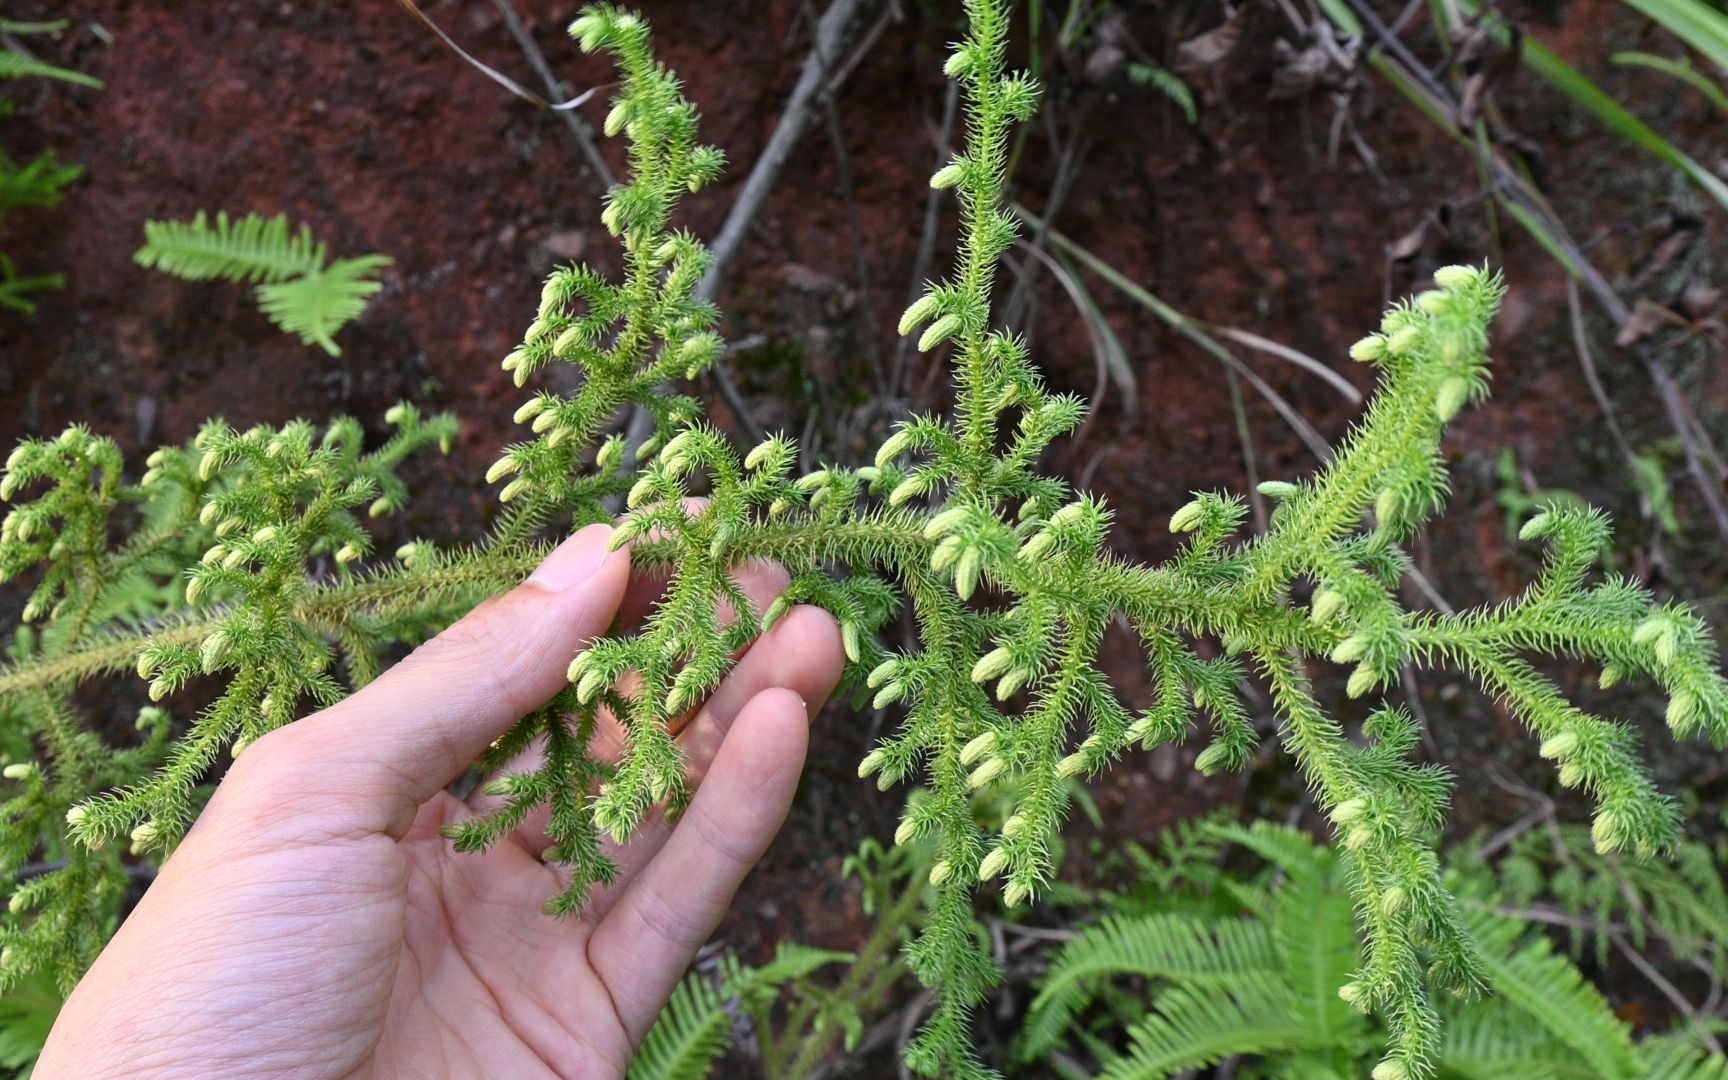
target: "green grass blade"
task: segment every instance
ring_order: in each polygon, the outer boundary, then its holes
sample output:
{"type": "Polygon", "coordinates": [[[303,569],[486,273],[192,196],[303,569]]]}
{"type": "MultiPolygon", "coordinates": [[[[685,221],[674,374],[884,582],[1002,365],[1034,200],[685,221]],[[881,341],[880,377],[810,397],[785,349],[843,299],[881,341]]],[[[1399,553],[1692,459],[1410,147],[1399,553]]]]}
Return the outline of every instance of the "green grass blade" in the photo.
{"type": "MultiPolygon", "coordinates": [[[[1539,42],[1524,37],[1519,50],[1526,66],[1617,132],[1680,171],[1728,210],[1728,184],[1627,110],[1582,73],[1539,42]]],[[[1718,54],[1706,45],[1722,49],[1723,65],[1728,67],[1728,21],[1691,0],[1627,0],[1714,59],[1718,54]],[[1646,9],[1661,9],[1660,15],[1646,9]]],[[[1370,63],[1437,125],[1457,136],[1456,121],[1442,112],[1391,63],[1377,53],[1371,55],[1370,63]]],[[[1321,9],[1339,29],[1352,36],[1360,36],[1364,28],[1344,0],[1320,0],[1321,9]]],[[[1505,23],[1495,18],[1486,23],[1501,43],[1508,44],[1511,36],[1505,23]]],[[[1478,6],[1470,0],[1457,0],[1464,15],[1475,17],[1478,6]]],[[[1527,215],[1519,220],[1528,228],[1527,215]]]]}
{"type": "Polygon", "coordinates": [[[1650,53],[1630,51],[1616,53],[1610,58],[1614,64],[1622,66],[1640,66],[1662,72],[1685,82],[1703,94],[1720,110],[1728,113],[1728,92],[1719,84],[1684,60],[1677,61],[1650,53]]]}
{"type": "Polygon", "coordinates": [[[1728,17],[1699,0],[1624,0],[1628,5],[1659,24],[1702,54],[1719,68],[1728,69],[1728,17]]]}
{"type": "MultiPolygon", "coordinates": [[[[1684,173],[1724,207],[1728,209],[1728,185],[1626,109],[1588,78],[1539,42],[1526,38],[1522,44],[1522,55],[1526,66],[1596,116],[1616,132],[1684,173]]],[[[1505,26],[1496,23],[1500,36],[1505,37],[1505,26]]],[[[1459,0],[1468,7],[1468,0],[1459,0]]]]}

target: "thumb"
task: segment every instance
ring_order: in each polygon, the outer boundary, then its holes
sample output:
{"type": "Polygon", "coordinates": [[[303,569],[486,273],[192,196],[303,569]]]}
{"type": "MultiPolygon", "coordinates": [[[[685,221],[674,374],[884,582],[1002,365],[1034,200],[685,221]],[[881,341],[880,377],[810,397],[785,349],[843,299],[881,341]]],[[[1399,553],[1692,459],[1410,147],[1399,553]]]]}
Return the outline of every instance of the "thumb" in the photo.
{"type": "Polygon", "coordinates": [[[629,578],[628,553],[608,551],[613,529],[600,523],[578,531],[553,552],[522,585],[479,606],[351,697],[259,741],[237,765],[277,775],[319,772],[319,788],[338,791],[387,815],[380,827],[406,829],[415,809],[457,777],[497,737],[528,712],[544,704],[565,685],[567,665],[589,640],[604,633],[615,617],[629,578]]]}

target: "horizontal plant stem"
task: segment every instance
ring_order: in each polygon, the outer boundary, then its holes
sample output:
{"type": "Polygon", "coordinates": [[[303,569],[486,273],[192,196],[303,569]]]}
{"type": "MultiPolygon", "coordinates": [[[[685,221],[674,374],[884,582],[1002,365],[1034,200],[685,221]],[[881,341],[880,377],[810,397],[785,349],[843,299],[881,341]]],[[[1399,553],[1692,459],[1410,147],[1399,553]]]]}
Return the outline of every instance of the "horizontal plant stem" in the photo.
{"type": "Polygon", "coordinates": [[[201,640],[210,630],[213,619],[176,625],[153,633],[116,639],[44,660],[15,665],[0,676],[0,699],[27,690],[38,689],[66,681],[76,680],[105,671],[118,670],[133,660],[148,640],[159,640],[172,644],[188,644],[201,640]]]}
{"type": "MultiPolygon", "coordinates": [[[[1237,592],[1211,589],[1185,581],[1171,570],[1100,559],[1083,574],[1059,573],[1057,568],[1036,562],[1019,562],[995,569],[1014,593],[1035,592],[1072,607],[1121,612],[1150,625],[1168,626],[1196,633],[1210,632],[1227,619],[1251,615],[1281,647],[1325,648],[1332,637],[1310,623],[1305,614],[1278,603],[1248,598],[1237,592]],[[1083,591],[1074,591],[1075,581],[1084,582],[1083,591]]],[[[812,559],[879,563],[891,569],[912,559],[922,566],[935,546],[910,519],[906,525],[874,519],[845,523],[799,522],[772,529],[740,541],[732,550],[735,557],[798,560],[812,559]]]]}
{"type": "MultiPolygon", "coordinates": [[[[548,548],[538,545],[503,551],[473,550],[447,565],[427,571],[412,571],[318,586],[313,594],[295,608],[294,618],[307,624],[328,626],[346,623],[356,611],[370,611],[400,600],[456,588],[519,580],[544,558],[548,548]]],[[[46,687],[128,667],[145,645],[153,641],[169,645],[190,645],[203,640],[227,614],[219,608],[202,620],[175,623],[128,636],[116,637],[51,658],[16,665],[0,674],[0,698],[26,690],[46,687]]]]}

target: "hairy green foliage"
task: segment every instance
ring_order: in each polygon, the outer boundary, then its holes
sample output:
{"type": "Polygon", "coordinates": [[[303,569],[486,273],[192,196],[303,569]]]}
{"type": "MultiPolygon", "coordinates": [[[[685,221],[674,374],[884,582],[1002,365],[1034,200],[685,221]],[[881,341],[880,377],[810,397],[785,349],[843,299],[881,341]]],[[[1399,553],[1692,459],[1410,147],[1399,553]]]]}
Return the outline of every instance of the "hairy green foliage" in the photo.
{"type": "MultiPolygon", "coordinates": [[[[0,984],[41,968],[73,978],[114,915],[125,872],[117,837],[149,855],[173,844],[197,809],[200,786],[224,753],[365,681],[381,646],[422,636],[483,593],[523,574],[568,526],[612,519],[611,500],[625,500],[614,539],[668,584],[642,626],[598,640],[571,662],[570,687],[499,739],[479,767],[492,771],[539,736],[548,749],[535,769],[493,778],[500,809],[450,829],[458,848],[482,849],[546,803],[551,851],[570,882],[546,907],[569,914],[614,873],[601,839],[626,840],[657,804],[676,814],[690,794],[674,727],[723,679],[738,651],[798,602],[824,606],[841,625],[852,685],[904,710],[904,720],[859,766],[884,787],[918,782],[895,840],[929,847],[929,908],[904,959],[934,992],[934,1008],[907,1055],[922,1075],[990,1076],[973,1051],[969,1017],[998,976],[974,918],[974,890],[996,880],[1012,906],[1048,887],[1074,785],[1137,748],[1182,741],[1200,716],[1212,732],[1195,765],[1206,773],[1246,766],[1262,741],[1240,687],[1258,675],[1279,717],[1277,737],[1339,833],[1339,893],[1325,914],[1339,930],[1282,962],[1302,974],[1296,987],[1263,980],[1225,998],[1191,996],[1155,1049],[1201,1031],[1213,1006],[1245,1018],[1293,1008],[1305,1030],[1368,1030],[1334,1005],[1336,984],[1385,1029],[1376,1080],[1430,1076],[1446,1045],[1431,987],[1470,997],[1495,973],[1432,848],[1452,783],[1444,769],[1412,761],[1418,729],[1401,709],[1382,703],[1355,732],[1323,708],[1312,679],[1344,664],[1350,697],[1374,695],[1402,675],[1444,665],[1466,672],[1534,732],[1563,782],[1595,800],[1594,845],[1643,855],[1673,842],[1679,815],[1639,764],[1630,727],[1585,713],[1531,663],[1532,653],[1595,661],[1608,681],[1643,675],[1667,692],[1673,732],[1728,741],[1728,693],[1701,620],[1624,579],[1590,580],[1609,531],[1602,516],[1550,506],[1523,523],[1522,537],[1549,545],[1542,572],[1518,598],[1452,614],[1407,610],[1398,593],[1406,543],[1441,506],[1447,485],[1439,444],[1448,420],[1487,391],[1487,327],[1505,292],[1497,274],[1453,266],[1351,350],[1382,376],[1365,416],[1314,476],[1261,485],[1278,507],[1264,534],[1236,539],[1246,508],[1234,495],[1200,493],[1170,519],[1188,545],[1165,565],[1135,566],[1108,551],[1109,507],[1038,470],[1041,453],[1083,418],[1079,400],[1047,391],[1023,341],[992,327],[992,284],[1018,228],[1002,202],[1011,130],[1037,107],[1037,83],[1007,67],[1007,0],[968,0],[969,31],[946,63],[966,102],[966,147],[931,180],[959,198],[961,233],[953,267],[906,311],[900,330],[951,359],[952,409],[899,423],[868,465],[801,468],[797,446],[779,435],[741,453],[667,382],[696,376],[722,354],[714,308],[695,294],[710,258],[701,241],[671,226],[678,200],[718,174],[722,155],[696,141],[696,110],[652,53],[642,18],[606,3],[587,8],[570,28],[584,49],[612,53],[623,76],[604,129],[629,140],[629,177],[608,194],[602,220],[624,247],[621,281],[580,266],[553,272],[522,343],[503,362],[519,386],[560,362],[581,374],[573,391],[538,390],[515,414],[529,430],[489,471],[504,508],[488,542],[453,551],[418,542],[377,560],[354,509],[393,510],[403,495],[393,470],[412,448],[447,437],[449,424],[398,406],[386,447],[367,455],[352,420],[319,437],[305,423],[239,433],[213,422],[192,446],[160,450],[138,484],[128,484],[114,445],[82,431],[25,446],[8,466],[0,496],[30,495],[6,521],[0,566],[40,576],[25,614],[46,624],[0,676],[0,704],[17,711],[40,760],[17,762],[0,858],[10,874],[40,851],[65,867],[20,886],[25,900],[1,933],[0,984]],[[69,708],[77,682],[135,665],[160,700],[208,674],[221,689],[194,719],[149,713],[141,746],[111,746],[69,708]],[[1137,633],[1154,678],[1150,702],[1123,701],[1097,663],[1104,628],[1118,621],[1137,633]],[[736,568],[766,558],[786,567],[791,587],[761,612],[736,583],[736,568]],[[595,761],[587,744],[604,711],[626,735],[617,764],[595,761]],[[1344,936],[1347,916],[1364,942],[1348,974],[1314,947],[1344,936]],[[905,611],[918,643],[890,654],[876,632],[905,611]],[[640,446],[611,433],[629,408],[654,421],[640,446]],[[118,513],[143,522],[117,549],[118,513]]],[[[170,263],[235,277],[247,263],[164,237],[170,263]]],[[[283,224],[268,246],[291,264],[296,242],[283,224]]]]}
{"type": "Polygon", "coordinates": [[[442,560],[405,555],[412,566],[387,583],[348,569],[371,545],[351,508],[386,514],[406,498],[395,470],[417,448],[453,438],[454,422],[400,406],[389,416],[392,434],[382,447],[367,454],[359,422],[340,419],[320,435],[304,422],[238,433],[216,420],[190,446],[158,449],[135,484],[126,479],[115,443],[76,426],[54,440],[28,440],[11,453],[0,481],[0,495],[16,504],[0,525],[0,580],[35,571],[9,667],[0,670],[0,703],[6,731],[22,737],[24,754],[4,767],[8,788],[0,805],[0,870],[10,883],[10,921],[0,929],[0,990],[34,971],[48,971],[69,987],[113,930],[131,876],[120,846],[107,842],[129,832],[134,853],[159,852],[179,836],[199,807],[198,784],[219,755],[298,715],[302,698],[325,704],[347,692],[330,672],[339,648],[349,662],[351,681],[364,681],[377,666],[376,651],[394,641],[413,639],[513,571],[469,565],[450,575],[442,560]],[[71,698],[78,683],[92,676],[135,667],[148,674],[150,697],[159,700],[198,675],[221,674],[226,689],[185,726],[154,705],[138,711],[135,740],[113,737],[111,720],[81,717],[71,698]],[[404,591],[415,597],[408,611],[396,606],[404,591]]]}
{"type": "Polygon", "coordinates": [[[372,275],[393,260],[377,253],[330,262],[326,245],[314,240],[308,225],[291,232],[286,214],[267,219],[254,212],[235,222],[219,211],[213,224],[201,210],[191,221],[145,222],[146,243],[134,255],[136,263],[190,280],[220,279],[255,284],[260,310],[279,328],[336,356],[341,353],[332,336],[362,313],[369,298],[383,287],[372,275]]]}
{"type": "MultiPolygon", "coordinates": [[[[1348,1005],[1352,991],[1338,992],[1340,977],[1363,963],[1362,948],[1352,931],[1344,859],[1295,830],[1259,822],[1246,829],[1213,821],[1201,829],[1210,843],[1204,860],[1154,860],[1147,901],[1126,904],[1062,946],[1049,964],[1022,1028],[1016,1056],[1024,1063],[1047,1059],[1058,1047],[1073,1045],[1099,1052],[1101,1078],[1151,1080],[1238,1057],[1237,1077],[1298,1079],[1359,1077],[1395,1036],[1348,1005]],[[1222,845],[1239,846],[1254,854],[1257,868],[1248,874],[1226,872],[1217,861],[1222,845]],[[1127,1016],[1127,1045],[1118,1050],[1114,1031],[1127,1016]],[[1130,978],[1145,988],[1137,994],[1118,991],[1130,978]]],[[[1441,1007],[1446,1023],[1433,1060],[1438,1075],[1455,1078],[1558,1080],[1722,1075],[1728,1060],[1681,1036],[1636,1041],[1599,992],[1529,922],[1488,913],[1491,903],[1477,899],[1465,916],[1498,994],[1483,1000],[1450,999],[1441,1007]]]]}

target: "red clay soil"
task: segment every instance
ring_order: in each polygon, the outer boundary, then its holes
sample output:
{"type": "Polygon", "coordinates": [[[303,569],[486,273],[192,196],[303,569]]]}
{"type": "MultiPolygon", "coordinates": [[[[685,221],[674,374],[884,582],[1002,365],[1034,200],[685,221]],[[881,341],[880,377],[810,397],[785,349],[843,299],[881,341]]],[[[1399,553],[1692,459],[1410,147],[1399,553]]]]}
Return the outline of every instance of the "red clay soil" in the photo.
{"type": "MultiPolygon", "coordinates": [[[[618,263],[598,220],[600,187],[559,120],[508,96],[458,61],[392,3],[27,1],[8,5],[9,18],[70,17],[72,29],[31,43],[43,58],[100,76],[106,90],[25,87],[0,133],[15,157],[50,147],[88,171],[58,210],[18,212],[0,241],[25,273],[64,270],[70,283],[31,317],[0,313],[0,444],[85,421],[141,458],[148,446],[187,439],[210,414],[240,425],[351,413],[374,423],[401,398],[459,413],[465,430],[451,458],[414,469],[421,499],[390,529],[443,540],[479,536],[495,504],[479,475],[513,433],[508,417],[523,397],[497,365],[533,314],[540,279],[555,262],[618,263]],[[385,287],[331,358],[274,330],[239,285],[185,282],[133,265],[143,222],[202,210],[288,212],[341,254],[388,253],[385,287]]],[[[1504,218],[1496,248],[1469,156],[1373,77],[1301,79],[1303,48],[1274,4],[1243,6],[1234,47],[1210,64],[1176,47],[1224,22],[1217,4],[1122,6],[1123,20],[1066,52],[1040,42],[1052,86],[1046,109],[1062,141],[1082,147],[1077,184],[1056,211],[1056,227],[1185,313],[1266,336],[1321,359],[1365,391],[1370,373],[1342,358],[1389,298],[1416,286],[1441,262],[1497,260],[1513,285],[1496,337],[1496,399],[1454,429],[1454,509],[1416,552],[1420,566],[1454,604],[1506,594],[1531,571],[1530,552],[1508,544],[1494,465],[1505,448],[1540,487],[1573,489],[1628,523],[1619,561],[1694,599],[1714,593],[1723,562],[1715,532],[1683,475],[1672,470],[1686,540],[1654,541],[1571,348],[1564,272],[1504,218]],[[1176,66],[1199,97],[1199,124],[1125,70],[1136,58],[1176,66]],[[1341,106],[1362,138],[1329,145],[1341,106]]],[[[845,423],[867,400],[875,358],[893,353],[891,325],[911,285],[946,88],[939,70],[958,4],[902,4],[840,93],[833,116],[846,167],[821,114],[763,209],[720,295],[730,338],[764,341],[735,359],[738,376],[764,426],[815,431],[825,456],[855,458],[884,428],[845,423]]],[[[1245,488],[1244,447],[1220,365],[1094,276],[1081,275],[1130,356],[1138,389],[1132,410],[1110,389],[1085,437],[1054,455],[1052,466],[1110,496],[1123,552],[1150,560],[1174,550],[1162,523],[1191,489],[1245,488]]],[[[1671,305],[1682,287],[1721,282],[1723,212],[1511,64],[1496,74],[1496,94],[1545,190],[1624,295],[1671,305]]],[[[897,798],[868,792],[852,776],[872,721],[831,708],[787,834],[748,886],[719,940],[758,960],[782,939],[853,948],[868,925],[838,864],[863,836],[891,832],[897,798]]],[[[734,163],[726,180],[688,202],[684,224],[711,236],[773,128],[809,45],[804,3],[640,0],[715,142],[734,163]]],[[[1524,14],[1533,30],[1714,168],[1728,147],[1707,106],[1649,75],[1609,69],[1606,55],[1647,33],[1621,6],[1594,0],[1524,14]]],[[[1302,796],[1285,782],[1212,779],[1160,761],[1133,763],[1095,786],[1116,842],[1222,803],[1285,817],[1302,796]]],[[[1507,715],[1441,674],[1422,695],[1436,745],[1462,771],[1531,765],[1507,715]]],[[[1098,380],[1084,327],[1058,283],[1042,272],[1033,285],[1033,341],[1054,385],[1092,397],[1098,380]]],[[[1586,316],[1598,363],[1635,446],[1652,448],[1669,435],[1643,369],[1594,312],[1586,316]]],[[[482,60],[531,82],[530,68],[488,0],[444,0],[424,9],[482,60]]],[[[1356,412],[1333,388],[1275,357],[1243,354],[1326,438],[1340,435],[1356,412]]],[[[1695,335],[1669,353],[1703,426],[1720,435],[1727,392],[1718,349],[1695,335]]],[[[1244,387],[1256,476],[1292,477],[1315,462],[1277,413],[1244,387]]],[[[561,32],[575,4],[518,3],[553,68],[580,89],[611,78],[561,32]]],[[[1059,167],[1040,119],[1018,162],[1015,197],[1044,208],[1059,167]]],[[[1497,828],[1523,811],[1493,784],[1461,784],[1460,817],[1497,828]]],[[[1112,645],[1105,658],[1129,695],[1145,690],[1142,658],[1112,645]]],[[[1658,754],[1667,782],[1698,781],[1702,764],[1672,752],[1658,754]]],[[[1432,57],[1439,51],[1420,27],[1409,38],[1432,57]]]]}

